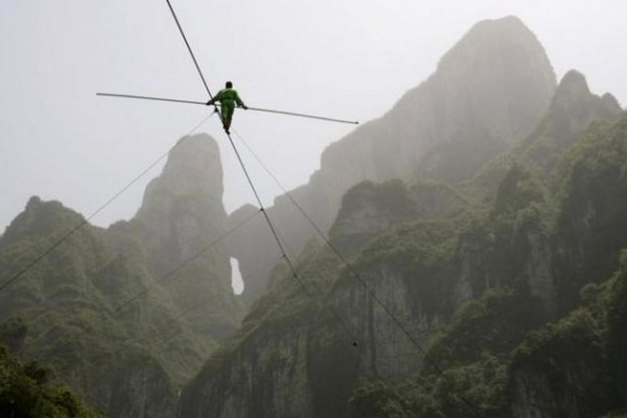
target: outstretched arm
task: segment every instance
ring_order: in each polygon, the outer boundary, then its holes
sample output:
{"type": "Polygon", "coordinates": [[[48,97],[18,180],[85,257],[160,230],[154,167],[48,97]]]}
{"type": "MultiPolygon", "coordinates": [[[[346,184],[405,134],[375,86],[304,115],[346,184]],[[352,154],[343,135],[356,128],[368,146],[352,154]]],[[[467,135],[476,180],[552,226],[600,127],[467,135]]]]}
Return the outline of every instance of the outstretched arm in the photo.
{"type": "Polygon", "coordinates": [[[244,109],[248,109],[248,108],[240,98],[238,93],[236,93],[235,99],[238,106],[244,108],[244,109]]]}

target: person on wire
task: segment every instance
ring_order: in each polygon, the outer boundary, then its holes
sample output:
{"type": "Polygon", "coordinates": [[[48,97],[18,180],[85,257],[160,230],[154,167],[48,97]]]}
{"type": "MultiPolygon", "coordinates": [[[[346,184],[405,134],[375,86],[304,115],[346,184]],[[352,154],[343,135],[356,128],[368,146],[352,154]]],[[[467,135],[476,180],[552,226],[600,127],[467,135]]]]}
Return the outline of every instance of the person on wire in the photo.
{"type": "Polygon", "coordinates": [[[236,104],[239,107],[246,109],[248,108],[241,99],[235,89],[233,89],[233,84],[231,81],[227,81],[224,89],[220,90],[214,98],[208,101],[206,105],[213,105],[217,102],[220,102],[221,108],[221,117],[224,129],[225,129],[226,133],[230,135],[229,131],[236,104]]]}

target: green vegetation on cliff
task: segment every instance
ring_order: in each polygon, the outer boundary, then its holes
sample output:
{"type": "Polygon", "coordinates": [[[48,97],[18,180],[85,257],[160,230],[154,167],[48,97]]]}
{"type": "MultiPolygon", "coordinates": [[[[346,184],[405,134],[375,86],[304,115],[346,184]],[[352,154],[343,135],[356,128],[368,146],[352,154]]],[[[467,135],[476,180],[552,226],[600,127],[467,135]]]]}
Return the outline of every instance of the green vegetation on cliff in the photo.
{"type": "Polygon", "coordinates": [[[627,115],[617,122],[593,124],[582,139],[567,151],[554,170],[547,175],[519,164],[512,166],[501,182],[490,214],[460,241],[478,241],[490,270],[480,270],[481,276],[506,276],[493,284],[496,288],[485,292],[479,300],[463,303],[431,340],[424,367],[419,374],[397,383],[368,379],[356,388],[350,401],[352,416],[377,418],[408,416],[424,418],[447,416],[470,416],[495,417],[540,415],[553,417],[576,416],[619,416],[627,404],[625,354],[627,350],[627,251],[618,254],[627,244],[623,217],[627,210],[627,115]],[[550,299],[556,300],[558,311],[548,310],[542,292],[547,289],[534,283],[542,263],[533,253],[549,255],[548,276],[555,288],[550,299]],[[528,236],[542,237],[541,252],[534,251],[528,236]],[[517,275],[507,280],[507,274],[517,275]]]}
{"type": "Polygon", "coordinates": [[[10,346],[16,356],[25,361],[37,360],[47,364],[88,402],[112,418],[143,416],[162,418],[173,416],[178,390],[198,369],[220,339],[235,329],[241,315],[230,285],[230,264],[224,245],[218,238],[227,221],[220,199],[222,188],[217,144],[205,135],[183,138],[171,152],[162,175],[151,182],[146,191],[142,207],[134,219],[117,223],[106,229],[92,226],[79,214],[54,201],[48,203],[34,196],[0,238],[0,268],[3,284],[28,266],[18,277],[0,292],[0,342],[10,346]],[[53,250],[34,264],[29,264],[53,245],[53,250]]]}
{"type": "Polygon", "coordinates": [[[0,415],[4,418],[104,418],[101,414],[91,412],[81,400],[77,398],[67,386],[57,381],[54,377],[52,370],[37,362],[29,362],[25,364],[13,357],[6,348],[0,345],[0,415]]]}
{"type": "MultiPolygon", "coordinates": [[[[91,404],[113,417],[132,413],[138,400],[124,400],[149,387],[153,392],[154,409],[173,410],[177,378],[173,375],[175,361],[169,360],[176,355],[164,347],[156,330],[165,319],[172,321],[173,309],[164,302],[165,298],[149,298],[125,309],[118,308],[129,296],[151,285],[150,278],[133,257],[114,252],[107,247],[103,230],[86,225],[70,237],[51,254],[26,272],[0,295],[0,342],[9,345],[18,357],[29,360],[35,359],[47,364],[91,404]],[[142,374],[152,381],[148,384],[135,380],[142,374]]],[[[28,204],[26,209],[11,225],[0,241],[3,250],[0,254],[0,270],[10,271],[12,265],[23,265],[54,243],[57,239],[83,220],[79,215],[55,202],[43,202],[34,197],[28,204]]]]}
{"type": "MultiPolygon", "coordinates": [[[[579,416],[596,417],[625,406],[624,385],[625,371],[615,366],[624,363],[624,337],[626,329],[625,290],[627,282],[627,256],[615,276],[601,285],[590,284],[581,290],[581,305],[564,318],[540,327],[533,311],[520,308],[526,303],[511,292],[487,292],[481,300],[465,304],[454,315],[448,325],[429,347],[427,366],[417,375],[399,383],[372,380],[364,381],[353,393],[350,403],[352,416],[363,418],[383,418],[409,416],[424,418],[455,416],[507,417],[518,411],[538,409],[545,416],[579,416]],[[521,399],[519,393],[525,393],[526,397],[521,399]]],[[[513,416],[527,416],[520,411],[513,416]]]]}
{"type": "Polygon", "coordinates": [[[181,401],[183,411],[205,409],[218,417],[233,400],[223,393],[247,371],[254,385],[263,383],[264,390],[253,395],[255,410],[243,406],[239,413],[244,417],[258,410],[273,411],[277,408],[305,408],[314,416],[352,416],[362,418],[473,416],[501,418],[512,416],[583,417],[617,416],[627,404],[626,379],[627,256],[617,257],[627,243],[624,224],[627,207],[627,114],[615,122],[593,123],[580,140],[551,154],[552,164],[543,166],[520,159],[505,165],[492,194],[476,206],[461,193],[433,182],[421,182],[410,188],[399,182],[363,183],[348,192],[330,238],[344,250],[352,268],[347,268],[321,245],[311,245],[299,260],[298,271],[315,298],[309,300],[289,272],[278,268],[272,286],[247,317],[243,331],[219,356],[214,356],[185,392],[181,401]],[[275,400],[288,386],[295,399],[287,406],[275,400]],[[211,403],[212,395],[195,404],[202,393],[221,393],[230,400],[211,403]],[[399,323],[420,343],[426,356],[399,329],[399,323]],[[360,344],[351,347],[351,338],[360,344]]]}

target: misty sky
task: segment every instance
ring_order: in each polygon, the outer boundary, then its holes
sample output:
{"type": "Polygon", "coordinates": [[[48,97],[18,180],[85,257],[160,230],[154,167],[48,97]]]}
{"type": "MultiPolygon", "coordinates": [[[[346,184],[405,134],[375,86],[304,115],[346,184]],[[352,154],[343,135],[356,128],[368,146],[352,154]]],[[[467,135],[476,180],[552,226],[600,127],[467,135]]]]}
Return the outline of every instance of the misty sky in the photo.
{"type": "MultiPolygon", "coordinates": [[[[206,107],[95,97],[96,92],[139,94],[206,101],[207,96],[164,0],[0,0],[0,232],[23,208],[30,195],[57,200],[88,216],[154,161],[209,113],[206,107]]],[[[627,101],[627,46],[624,29],[627,4],[624,0],[573,1],[441,0],[268,0],[171,0],[213,92],[217,91],[230,78],[248,105],[365,121],[385,114],[406,90],[416,86],[435,70],[439,58],[477,21],[513,14],[521,18],[543,43],[559,78],[571,67],[584,72],[594,93],[613,92],[623,107],[627,101]]],[[[349,132],[354,127],[237,110],[233,126],[288,188],[303,184],[319,165],[319,156],[324,147],[349,132]]],[[[225,203],[228,211],[253,198],[215,117],[199,128],[219,140],[225,172],[225,203]]],[[[118,219],[129,219],[139,207],[146,182],[159,174],[162,163],[91,221],[103,227],[118,219]]],[[[244,150],[243,154],[268,206],[279,191],[244,150]]]]}

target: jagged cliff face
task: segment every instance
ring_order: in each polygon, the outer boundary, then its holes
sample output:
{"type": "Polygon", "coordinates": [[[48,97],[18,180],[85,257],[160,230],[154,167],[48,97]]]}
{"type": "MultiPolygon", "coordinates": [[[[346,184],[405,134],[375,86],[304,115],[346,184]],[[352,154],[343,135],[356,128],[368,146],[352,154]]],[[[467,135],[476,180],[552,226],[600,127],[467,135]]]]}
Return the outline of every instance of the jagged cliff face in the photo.
{"type": "Polygon", "coordinates": [[[418,155],[418,172],[423,175],[432,176],[451,181],[458,181],[469,177],[473,172],[490,158],[527,135],[545,113],[555,89],[555,76],[545,52],[533,34],[515,16],[502,19],[477,23],[456,46],[443,57],[435,74],[413,94],[419,97],[421,88],[425,90],[419,102],[422,106],[415,108],[410,107],[412,91],[398,105],[408,102],[404,114],[406,118],[422,119],[419,115],[429,112],[436,121],[427,132],[431,133],[428,143],[433,146],[418,155]]]}
{"type": "MultiPolygon", "coordinates": [[[[173,415],[178,390],[198,369],[220,339],[238,326],[242,313],[231,289],[229,256],[219,238],[226,228],[227,219],[222,203],[222,174],[217,144],[208,136],[199,135],[182,139],[171,152],[162,174],[150,183],[146,191],[143,204],[135,218],[128,222],[119,222],[106,229],[84,225],[0,294],[0,329],[7,318],[21,318],[27,331],[16,341],[8,340],[21,357],[52,364],[61,377],[83,393],[92,406],[112,417],[169,417],[173,415]]],[[[57,202],[45,202],[32,197],[24,211],[11,224],[0,239],[0,270],[5,281],[85,219],[57,202]]]]}
{"type": "Polygon", "coordinates": [[[393,180],[377,186],[371,182],[364,182],[349,190],[343,198],[343,204],[336,220],[329,234],[330,238],[341,252],[346,254],[358,252],[370,240],[391,228],[393,224],[414,219],[417,215],[416,205],[403,183],[398,180],[393,180]]]}
{"type": "Polygon", "coordinates": [[[498,186],[506,174],[515,164],[520,163],[533,166],[547,172],[553,170],[566,149],[574,144],[593,122],[615,120],[622,114],[622,110],[614,97],[609,93],[599,96],[590,92],[586,79],[582,74],[574,70],[571,70],[564,75],[557,88],[548,110],[540,123],[531,134],[506,153],[486,164],[472,180],[466,184],[465,188],[468,193],[485,195],[491,198],[495,196],[498,186]]]}
{"type": "Polygon", "coordinates": [[[623,215],[627,209],[624,192],[625,182],[624,159],[625,147],[623,139],[627,133],[627,124],[623,119],[619,123],[604,131],[606,137],[602,147],[591,142],[588,149],[578,151],[587,154],[587,158],[577,161],[578,154],[571,155],[577,163],[569,163],[563,170],[570,182],[570,191],[561,203],[561,213],[557,220],[555,242],[555,258],[554,269],[562,273],[555,278],[561,291],[558,299],[561,310],[565,312],[571,309],[576,303],[579,290],[585,283],[607,277],[616,269],[616,248],[625,245],[624,232],[627,227],[627,221],[623,215]]]}
{"type": "MultiPolygon", "coordinates": [[[[583,316],[576,312],[562,320],[564,325],[544,328],[547,322],[557,320],[581,304],[579,296],[587,282],[603,282],[618,268],[617,255],[627,244],[624,234],[626,140],[625,117],[611,96],[593,96],[580,73],[569,72],[560,84],[544,117],[537,117],[538,125],[525,129],[532,133],[461,190],[438,182],[420,182],[408,188],[400,182],[359,184],[344,195],[339,213],[329,235],[332,243],[351,261],[350,269],[324,246],[309,245],[297,262],[298,282],[282,269],[276,269],[269,290],[252,308],[239,333],[218,356],[213,356],[183,393],[179,405],[179,417],[291,417],[468,416],[477,412],[482,416],[597,416],[619,406],[619,384],[625,377],[602,379],[607,372],[605,322],[607,307],[600,291],[583,316]],[[364,377],[385,382],[371,387],[359,380],[364,377]],[[575,354],[558,354],[572,345],[582,348],[575,354]],[[526,336],[531,330],[539,330],[540,338],[526,336]],[[477,409],[471,412],[461,396],[477,409]],[[447,371],[442,376],[433,364],[447,371]]],[[[614,319],[612,356],[625,344],[615,331],[623,319],[614,319]]],[[[305,196],[308,185],[296,191],[295,196],[305,196]]],[[[614,302],[618,313],[624,303],[614,302]]]]}
{"type": "Polygon", "coordinates": [[[218,145],[205,134],[182,138],[173,149],[160,177],[153,180],[147,187],[142,206],[129,225],[149,249],[151,269],[155,277],[160,277],[179,267],[183,263],[187,264],[164,284],[177,306],[185,311],[184,316],[193,323],[196,331],[211,337],[221,336],[231,331],[237,326],[239,318],[239,306],[232,293],[230,258],[220,240],[227,230],[227,216],[222,203],[223,187],[223,176],[218,145]]]}
{"type": "Polygon", "coordinates": [[[553,116],[552,127],[558,142],[565,142],[569,145],[589,126],[591,122],[598,120],[609,120],[614,118],[623,111],[616,100],[609,92],[600,97],[591,93],[584,75],[572,69],[565,74],[551,103],[550,112],[553,116]]]}
{"type": "Polygon", "coordinates": [[[347,401],[362,376],[399,377],[419,368],[423,361],[404,331],[410,332],[423,345],[431,327],[437,326],[449,308],[446,294],[450,273],[444,266],[453,255],[459,222],[418,213],[421,208],[438,206],[444,201],[459,203],[454,193],[439,183],[423,184],[413,190],[416,195],[432,197],[432,201],[418,203],[411,192],[398,180],[378,185],[363,183],[347,193],[337,221],[332,228],[331,241],[345,253],[352,253],[351,261],[359,275],[357,280],[328,249],[314,245],[298,260],[299,281],[280,273],[272,290],[255,305],[245,321],[239,335],[208,363],[182,394],[178,413],[180,417],[347,417],[347,401]],[[385,310],[393,312],[403,325],[400,329],[385,310]],[[424,221],[404,227],[404,223],[418,216],[424,221]],[[299,284],[306,286],[306,294],[299,284]]]}
{"type": "Polygon", "coordinates": [[[462,213],[450,206],[467,204],[453,192],[443,200],[443,185],[434,183],[408,189],[398,182],[359,185],[344,197],[341,213],[332,229],[332,242],[358,249],[348,257],[357,276],[324,247],[310,247],[297,262],[300,280],[279,271],[274,287],[253,307],[237,337],[209,361],[181,395],[178,417],[331,417],[396,416],[467,416],[473,411],[459,397],[463,395],[481,416],[595,417],[620,406],[620,384],[625,376],[609,372],[609,364],[622,364],[617,352],[625,345],[619,330],[624,324],[624,263],[617,283],[583,286],[587,283],[602,283],[618,268],[617,255],[627,244],[623,231],[627,119],[624,115],[619,122],[596,125],[562,157],[555,169],[546,176],[524,165],[515,165],[501,181],[496,197],[484,212],[479,206],[462,213]],[[383,393],[359,381],[365,378],[404,383],[383,393]],[[442,205],[443,201],[452,202],[446,212],[417,215],[419,209],[442,205]],[[544,329],[545,324],[580,304],[579,291],[584,302],[577,311],[544,329]],[[416,196],[431,197],[431,202],[413,200],[416,196]],[[606,326],[607,310],[613,314],[611,324],[606,326]],[[447,372],[442,376],[433,367],[434,363],[447,372]]]}
{"type": "Polygon", "coordinates": [[[170,156],[161,176],[151,181],[145,192],[143,203],[133,221],[141,225],[142,240],[152,251],[156,271],[161,273],[166,272],[179,264],[182,260],[191,256],[199,249],[205,236],[215,240],[225,229],[227,217],[222,203],[223,187],[223,176],[217,143],[202,135],[182,138],[172,150],[170,156]]]}
{"type": "MultiPolygon", "coordinates": [[[[547,109],[555,88],[555,75],[543,49],[535,37],[517,18],[509,17],[500,20],[479,22],[462,40],[443,57],[435,73],[419,86],[405,94],[387,115],[367,123],[326,149],[321,158],[321,168],[312,175],[308,184],[291,192],[293,196],[325,232],[335,219],[343,194],[351,187],[364,180],[383,181],[395,178],[410,181],[418,174],[457,182],[469,176],[490,158],[530,133],[547,109]]],[[[286,237],[296,251],[300,250],[312,233],[298,212],[294,211],[287,197],[278,197],[269,212],[278,225],[284,226],[286,237]]],[[[260,226],[247,231],[245,242],[234,242],[230,247],[239,259],[245,276],[259,265],[259,255],[241,249],[251,241],[264,243],[268,232],[260,226]]],[[[260,283],[250,284],[250,290],[263,288],[268,275],[258,275],[260,283]]],[[[244,295],[250,301],[256,298],[245,290],[244,295]]]]}
{"type": "Polygon", "coordinates": [[[581,73],[571,70],[564,75],[551,102],[547,115],[535,131],[521,145],[518,157],[528,163],[535,164],[547,170],[554,168],[554,164],[564,151],[568,147],[576,141],[592,122],[617,119],[622,112],[621,108],[615,98],[607,92],[602,96],[598,96],[590,92],[586,79],[581,73]]]}

